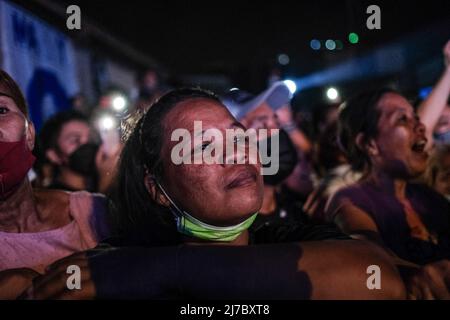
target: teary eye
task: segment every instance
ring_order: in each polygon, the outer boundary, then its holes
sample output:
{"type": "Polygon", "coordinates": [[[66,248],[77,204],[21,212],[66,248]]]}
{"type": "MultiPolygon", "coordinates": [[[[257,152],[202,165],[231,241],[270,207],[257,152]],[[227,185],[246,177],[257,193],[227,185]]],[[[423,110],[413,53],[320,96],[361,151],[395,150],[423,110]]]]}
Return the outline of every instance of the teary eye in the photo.
{"type": "Polygon", "coordinates": [[[6,107],[2,106],[0,106],[0,114],[7,114],[9,111],[10,110],[6,107]]]}
{"type": "Polygon", "coordinates": [[[202,151],[203,151],[212,143],[210,142],[204,142],[201,146],[202,151]]]}

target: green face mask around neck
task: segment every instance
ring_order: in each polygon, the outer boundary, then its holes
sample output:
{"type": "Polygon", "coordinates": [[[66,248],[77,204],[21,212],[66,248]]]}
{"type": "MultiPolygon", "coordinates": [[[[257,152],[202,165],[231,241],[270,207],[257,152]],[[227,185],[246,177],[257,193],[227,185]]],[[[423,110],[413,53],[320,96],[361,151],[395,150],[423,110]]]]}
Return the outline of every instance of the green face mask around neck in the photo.
{"type": "Polygon", "coordinates": [[[236,239],[241,233],[249,228],[257,217],[257,212],[238,225],[223,227],[215,226],[205,223],[192,216],[185,211],[181,210],[168,195],[159,183],[157,183],[160,189],[169,201],[171,204],[171,209],[175,216],[177,221],[177,230],[182,234],[192,237],[204,240],[218,242],[230,242],[236,239]]]}
{"type": "Polygon", "coordinates": [[[222,227],[215,226],[207,224],[191,216],[184,212],[182,216],[178,218],[177,223],[178,231],[183,234],[188,236],[210,241],[223,242],[230,242],[236,239],[241,233],[249,228],[257,217],[257,213],[254,214],[240,224],[232,226],[222,227]]]}

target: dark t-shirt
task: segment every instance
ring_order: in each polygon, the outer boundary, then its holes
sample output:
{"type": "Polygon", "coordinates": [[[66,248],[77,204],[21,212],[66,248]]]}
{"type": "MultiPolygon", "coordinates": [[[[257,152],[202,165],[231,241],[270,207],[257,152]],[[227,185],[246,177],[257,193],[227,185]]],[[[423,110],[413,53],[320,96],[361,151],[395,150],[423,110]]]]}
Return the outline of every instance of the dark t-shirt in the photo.
{"type": "Polygon", "coordinates": [[[309,218],[304,212],[302,208],[303,202],[299,201],[296,197],[292,196],[288,196],[284,194],[276,193],[276,207],[274,211],[268,214],[259,214],[255,220],[249,230],[254,230],[258,229],[263,226],[267,226],[275,223],[276,224],[282,223],[283,224],[287,224],[310,223],[309,218]]]}
{"type": "MultiPolygon", "coordinates": [[[[341,190],[334,197],[348,199],[356,206],[371,216],[377,227],[380,235],[385,245],[401,258],[420,264],[424,264],[442,259],[450,259],[450,202],[432,189],[422,184],[408,184],[406,188],[406,195],[415,211],[428,231],[437,238],[437,244],[414,237],[409,226],[403,206],[394,196],[367,182],[362,182],[341,190]]],[[[334,221],[336,214],[340,213],[327,211],[328,220],[334,221]]]]}
{"type": "Polygon", "coordinates": [[[313,222],[305,213],[302,208],[304,204],[294,196],[288,196],[284,193],[276,193],[276,199],[277,207],[271,214],[267,215],[259,214],[249,229],[249,236],[250,244],[269,244],[304,241],[317,241],[331,239],[349,239],[349,237],[341,232],[334,224],[324,224],[313,222]]]}
{"type": "Polygon", "coordinates": [[[249,231],[250,239],[249,240],[250,244],[270,244],[294,242],[314,241],[331,240],[345,240],[350,239],[350,237],[341,232],[334,224],[296,223],[286,223],[282,221],[279,221],[271,224],[262,226],[256,229],[250,229],[249,231]]]}

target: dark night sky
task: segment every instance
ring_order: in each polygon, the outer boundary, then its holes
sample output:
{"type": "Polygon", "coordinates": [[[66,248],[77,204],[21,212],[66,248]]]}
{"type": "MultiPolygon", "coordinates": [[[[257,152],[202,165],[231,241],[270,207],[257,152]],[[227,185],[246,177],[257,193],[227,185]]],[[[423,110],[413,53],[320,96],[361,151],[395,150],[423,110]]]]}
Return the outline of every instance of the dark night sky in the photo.
{"type": "MultiPolygon", "coordinates": [[[[284,53],[290,57],[290,65],[280,68],[286,77],[300,77],[330,66],[342,60],[355,57],[374,48],[445,21],[450,21],[450,0],[395,1],[343,0],[332,1],[318,0],[298,1],[280,0],[276,1],[224,0],[207,1],[155,0],[45,0],[64,6],[77,3],[81,9],[83,18],[93,23],[158,61],[170,75],[197,74],[224,74],[235,84],[253,91],[265,88],[267,74],[276,63],[277,54],[284,53]],[[381,7],[381,30],[367,30],[366,25],[366,7],[375,3],[381,7]],[[344,48],[339,51],[320,50],[316,52],[309,47],[312,39],[325,39],[343,40],[344,48]],[[361,41],[354,46],[347,41],[348,32],[358,32],[361,41]]],[[[33,0],[13,0],[27,7],[32,6],[33,0]]],[[[61,20],[56,24],[66,23],[61,20]]]]}
{"type": "Polygon", "coordinates": [[[79,4],[84,15],[134,46],[152,56],[176,72],[185,72],[214,71],[240,64],[255,63],[274,60],[277,54],[286,53],[290,56],[293,68],[298,72],[306,72],[325,61],[342,58],[350,52],[360,52],[450,16],[450,1],[440,0],[414,2],[410,1],[326,1],[319,0],[309,1],[183,1],[135,1],[76,0],[69,3],[79,4]],[[343,39],[345,47],[341,52],[314,51],[309,48],[309,41],[314,38],[323,39],[343,39]],[[366,9],[369,4],[379,4],[382,12],[382,30],[368,31],[364,24],[367,18],[366,9]],[[358,31],[361,40],[359,44],[350,48],[346,37],[349,31],[358,31]]]}

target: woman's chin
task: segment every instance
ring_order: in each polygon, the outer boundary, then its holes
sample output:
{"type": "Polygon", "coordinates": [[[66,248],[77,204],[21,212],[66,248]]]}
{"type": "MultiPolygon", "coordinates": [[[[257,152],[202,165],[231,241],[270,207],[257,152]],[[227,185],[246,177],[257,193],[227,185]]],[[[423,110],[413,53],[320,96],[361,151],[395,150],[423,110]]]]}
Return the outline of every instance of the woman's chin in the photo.
{"type": "Polygon", "coordinates": [[[246,201],[245,203],[241,203],[237,206],[233,208],[233,214],[229,215],[234,217],[233,219],[236,223],[237,224],[245,220],[251,216],[259,211],[261,207],[261,203],[257,202],[250,203],[246,201]]]}
{"type": "Polygon", "coordinates": [[[426,169],[426,165],[417,165],[409,168],[409,176],[411,179],[415,179],[419,177],[424,174],[426,169]]]}

